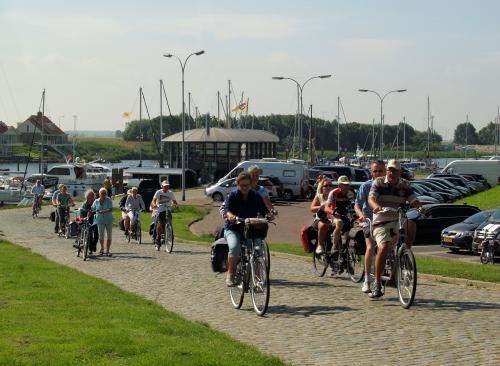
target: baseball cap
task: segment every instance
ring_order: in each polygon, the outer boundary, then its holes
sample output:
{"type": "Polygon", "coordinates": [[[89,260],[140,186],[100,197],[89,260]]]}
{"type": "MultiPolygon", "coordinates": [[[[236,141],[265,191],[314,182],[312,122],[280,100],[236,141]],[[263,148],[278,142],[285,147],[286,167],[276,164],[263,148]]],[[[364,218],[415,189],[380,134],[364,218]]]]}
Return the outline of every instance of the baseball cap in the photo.
{"type": "Polygon", "coordinates": [[[170,186],[169,182],[167,180],[163,180],[165,181],[162,181],[161,185],[162,187],[165,186],[170,186]]]}
{"type": "Polygon", "coordinates": [[[340,176],[337,181],[340,186],[340,184],[349,185],[350,183],[349,178],[347,176],[343,175],[344,176],[340,176]]]}
{"type": "Polygon", "coordinates": [[[387,167],[388,169],[391,168],[398,170],[401,170],[401,166],[400,162],[394,159],[390,160],[389,161],[387,167]]]}

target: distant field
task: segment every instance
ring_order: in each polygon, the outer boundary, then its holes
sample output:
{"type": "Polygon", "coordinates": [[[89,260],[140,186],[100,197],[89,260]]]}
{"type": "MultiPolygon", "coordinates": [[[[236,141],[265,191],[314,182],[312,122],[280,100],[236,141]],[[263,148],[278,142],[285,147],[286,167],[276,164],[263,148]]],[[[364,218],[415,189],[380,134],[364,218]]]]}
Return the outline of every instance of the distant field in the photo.
{"type": "Polygon", "coordinates": [[[158,158],[155,145],[148,141],[143,141],[141,145],[138,141],[125,141],[121,139],[115,138],[85,137],[78,138],[77,149],[81,157],[87,160],[95,159],[96,156],[108,161],[133,160],[139,158],[139,151],[142,147],[142,159],[154,159],[158,158]]]}
{"type": "Polygon", "coordinates": [[[465,203],[476,206],[483,210],[493,209],[500,208],[500,185],[490,189],[486,191],[475,194],[457,201],[455,203],[465,203]]]}

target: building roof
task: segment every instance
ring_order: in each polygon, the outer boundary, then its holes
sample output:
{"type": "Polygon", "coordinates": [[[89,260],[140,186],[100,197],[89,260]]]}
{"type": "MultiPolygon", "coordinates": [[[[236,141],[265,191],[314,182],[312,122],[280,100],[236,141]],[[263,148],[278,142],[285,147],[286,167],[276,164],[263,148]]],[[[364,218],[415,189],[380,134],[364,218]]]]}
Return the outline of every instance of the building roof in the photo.
{"type": "MultiPolygon", "coordinates": [[[[65,133],[55,124],[46,116],[43,116],[43,133],[49,135],[65,135],[65,133]]],[[[38,111],[37,115],[32,115],[24,122],[22,123],[29,122],[35,126],[39,132],[42,128],[42,113],[38,111]]]]}
{"type": "MultiPolygon", "coordinates": [[[[201,128],[197,129],[193,129],[185,131],[185,142],[268,142],[279,142],[279,137],[269,131],[250,129],[239,129],[217,128],[210,128],[208,136],[206,128],[201,128]]],[[[178,132],[163,139],[164,142],[182,142],[182,132],[178,132]]]]}

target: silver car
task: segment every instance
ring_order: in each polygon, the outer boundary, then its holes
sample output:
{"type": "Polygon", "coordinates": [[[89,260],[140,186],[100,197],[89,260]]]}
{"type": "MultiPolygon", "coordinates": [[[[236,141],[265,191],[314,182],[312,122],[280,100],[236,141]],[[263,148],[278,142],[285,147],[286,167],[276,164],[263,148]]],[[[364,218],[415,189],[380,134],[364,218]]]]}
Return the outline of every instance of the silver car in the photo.
{"type": "MultiPolygon", "coordinates": [[[[208,186],[205,190],[205,195],[212,198],[215,202],[221,202],[225,200],[230,192],[236,188],[236,183],[235,178],[231,178],[215,184],[208,186]]],[[[277,187],[272,184],[272,182],[265,178],[259,178],[259,185],[263,186],[267,191],[272,202],[278,198],[277,187]]]]}

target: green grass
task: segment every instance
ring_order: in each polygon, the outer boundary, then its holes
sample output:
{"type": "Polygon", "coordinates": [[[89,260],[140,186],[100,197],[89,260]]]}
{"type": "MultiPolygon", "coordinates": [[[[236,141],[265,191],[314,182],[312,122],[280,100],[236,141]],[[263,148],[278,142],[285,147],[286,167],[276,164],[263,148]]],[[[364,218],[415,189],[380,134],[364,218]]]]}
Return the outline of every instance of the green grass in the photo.
{"type": "Polygon", "coordinates": [[[458,261],[432,258],[427,256],[416,256],[417,266],[418,272],[449,277],[459,278],[489,282],[500,283],[500,271],[497,266],[469,263],[458,261]]]}
{"type": "MultiPolygon", "coordinates": [[[[201,219],[211,211],[207,208],[201,208],[190,205],[181,205],[172,213],[173,219],[174,237],[180,239],[193,241],[212,242],[213,240],[213,236],[209,235],[198,236],[192,233],[189,229],[189,224],[194,221],[201,219]]],[[[149,226],[151,222],[151,212],[142,212],[141,217],[142,229],[147,232],[149,230],[149,226]]],[[[114,224],[117,225],[121,217],[121,212],[118,208],[114,208],[113,212],[114,220],[114,224]]]]}
{"type": "MultiPolygon", "coordinates": [[[[87,160],[91,160],[96,158],[96,156],[108,161],[117,161],[129,159],[139,159],[139,141],[125,141],[119,138],[89,138],[79,137],[77,140],[77,148],[79,156],[87,160]]],[[[157,159],[158,155],[156,148],[150,141],[142,141],[142,159],[157,159]]]]}
{"type": "Polygon", "coordinates": [[[67,365],[71,364],[108,365],[284,365],[279,359],[259,353],[256,349],[238,342],[219,332],[211,330],[206,324],[192,322],[166,310],[158,304],[122,290],[112,284],[50,261],[25,249],[4,241],[0,242],[0,365],[36,364],[41,365],[67,365]]]}
{"type": "Polygon", "coordinates": [[[500,186],[496,186],[486,191],[481,192],[474,195],[469,196],[456,201],[456,203],[465,203],[479,207],[482,210],[486,210],[491,209],[500,208],[500,186]]]}

